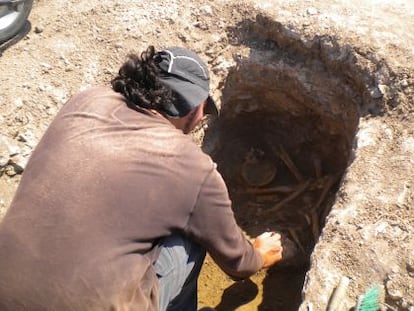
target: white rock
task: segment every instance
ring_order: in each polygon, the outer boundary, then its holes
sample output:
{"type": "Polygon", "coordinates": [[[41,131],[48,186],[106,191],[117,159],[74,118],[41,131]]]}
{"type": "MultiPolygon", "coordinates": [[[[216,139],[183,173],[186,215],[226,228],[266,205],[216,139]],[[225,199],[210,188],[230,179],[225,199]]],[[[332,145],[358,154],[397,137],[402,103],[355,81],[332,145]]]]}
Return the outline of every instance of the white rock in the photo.
{"type": "Polygon", "coordinates": [[[390,93],[390,89],[387,85],[383,84],[378,84],[378,88],[383,95],[387,97],[389,97],[390,93]]]}
{"type": "Polygon", "coordinates": [[[310,7],[306,9],[306,13],[309,15],[314,15],[318,14],[318,10],[317,9],[313,7],[310,7]]]}
{"type": "Polygon", "coordinates": [[[381,98],[383,95],[383,93],[376,87],[375,87],[371,89],[370,90],[369,92],[371,97],[375,99],[381,98]]]}
{"type": "Polygon", "coordinates": [[[200,7],[200,12],[205,15],[207,16],[211,16],[213,15],[213,11],[211,7],[212,6],[207,5],[203,5],[205,6],[200,7]]]}
{"type": "Polygon", "coordinates": [[[24,102],[21,98],[17,98],[14,100],[14,104],[16,108],[21,108],[24,104],[24,102]]]}
{"type": "Polygon", "coordinates": [[[15,143],[14,145],[14,141],[6,136],[2,135],[0,135],[0,167],[3,167],[7,165],[11,157],[20,153],[20,149],[15,143]]]}

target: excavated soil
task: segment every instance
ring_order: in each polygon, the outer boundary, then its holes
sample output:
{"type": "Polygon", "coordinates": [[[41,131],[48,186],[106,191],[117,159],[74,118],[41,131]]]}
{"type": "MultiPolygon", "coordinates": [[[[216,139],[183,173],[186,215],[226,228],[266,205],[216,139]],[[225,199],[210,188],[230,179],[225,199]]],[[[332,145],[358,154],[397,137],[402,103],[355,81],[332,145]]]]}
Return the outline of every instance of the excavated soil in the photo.
{"type": "Polygon", "coordinates": [[[220,117],[209,120],[193,134],[195,141],[214,159],[228,186],[237,220],[246,235],[252,238],[266,230],[280,231],[286,251],[280,264],[243,282],[233,282],[207,257],[199,282],[199,306],[213,306],[218,310],[324,310],[332,302],[332,293],[345,276],[350,283],[339,300],[342,305],[337,310],[349,310],[356,305],[358,298],[372,286],[379,285],[382,310],[414,310],[413,192],[414,134],[413,112],[414,66],[414,3],[378,1],[251,1],[153,1],[149,3],[122,1],[59,1],[37,0],[34,4],[28,27],[16,40],[2,45],[0,99],[0,219],[7,210],[31,152],[55,114],[71,95],[88,86],[107,83],[130,51],[141,52],[151,43],[158,48],[174,45],[183,45],[196,51],[207,61],[211,69],[213,98],[221,105],[220,117]]]}

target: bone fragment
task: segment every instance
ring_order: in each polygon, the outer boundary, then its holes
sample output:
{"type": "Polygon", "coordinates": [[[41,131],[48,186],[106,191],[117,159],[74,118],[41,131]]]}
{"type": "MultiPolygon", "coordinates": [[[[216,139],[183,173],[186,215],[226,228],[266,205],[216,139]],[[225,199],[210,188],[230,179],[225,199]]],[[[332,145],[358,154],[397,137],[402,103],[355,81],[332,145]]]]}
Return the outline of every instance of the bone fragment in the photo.
{"type": "Polygon", "coordinates": [[[285,164],[298,181],[298,182],[302,183],[304,181],[304,177],[303,176],[298,169],[294,163],[291,159],[289,155],[283,147],[284,146],[279,146],[279,152],[276,153],[285,164]]]}
{"type": "Polygon", "coordinates": [[[275,186],[277,187],[265,188],[247,188],[246,191],[247,193],[254,194],[265,194],[284,193],[289,193],[295,190],[293,189],[295,188],[288,186],[275,186]]]}
{"type": "Polygon", "coordinates": [[[308,180],[298,187],[295,191],[285,198],[279,202],[274,206],[264,211],[264,212],[268,213],[277,211],[281,208],[286,204],[293,200],[300,195],[306,190],[309,185],[310,181],[308,180]]]}
{"type": "Polygon", "coordinates": [[[321,193],[318,200],[313,208],[316,210],[318,210],[323,201],[325,200],[329,192],[329,191],[338,178],[339,177],[334,175],[332,176],[327,176],[327,180],[324,185],[321,193]]]}

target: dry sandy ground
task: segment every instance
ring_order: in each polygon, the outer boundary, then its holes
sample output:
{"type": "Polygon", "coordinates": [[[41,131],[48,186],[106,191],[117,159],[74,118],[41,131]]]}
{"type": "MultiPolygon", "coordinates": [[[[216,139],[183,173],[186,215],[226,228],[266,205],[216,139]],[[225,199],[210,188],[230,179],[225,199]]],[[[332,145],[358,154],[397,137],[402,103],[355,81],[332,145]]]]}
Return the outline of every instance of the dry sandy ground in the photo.
{"type": "MultiPolygon", "coordinates": [[[[292,250],[305,248],[278,269],[263,271],[249,281],[235,283],[226,277],[208,257],[200,281],[200,306],[208,305],[226,310],[325,310],[333,291],[344,275],[350,279],[347,291],[341,298],[344,310],[349,310],[369,287],[377,283],[380,287],[383,310],[414,310],[414,214],[414,122],[414,5],[413,1],[335,0],[295,1],[291,0],[223,1],[182,1],[36,0],[30,17],[31,29],[23,39],[3,50],[0,60],[0,217],[4,215],[16,189],[28,158],[55,114],[71,95],[89,86],[108,82],[129,51],[140,52],[151,44],[158,48],[181,44],[200,53],[212,69],[212,95],[223,107],[222,121],[213,121],[211,135],[194,135],[219,164],[229,184],[231,194],[238,205],[234,212],[247,234],[252,235],[269,228],[280,228],[296,246],[292,250]],[[285,204],[293,212],[283,217],[296,216],[307,220],[310,228],[291,219],[284,219],[285,228],[276,222],[283,216],[263,213],[269,203],[241,195],[243,184],[234,178],[234,170],[227,168],[238,161],[220,144],[231,143],[245,153],[253,149],[245,143],[263,139],[268,143],[279,139],[304,176],[315,188],[309,188],[285,204]],[[243,142],[220,134],[226,123],[241,127],[246,120],[253,120],[243,142]],[[313,208],[305,209],[307,202],[314,207],[321,197],[318,225],[304,216],[313,208]],[[329,187],[323,177],[339,176],[329,187]],[[293,223],[301,228],[294,236],[292,229],[293,223]],[[275,126],[263,127],[264,122],[275,126]]],[[[290,182],[287,161],[279,157],[277,171],[290,182]]],[[[275,196],[273,205],[288,196],[275,196]]]]}

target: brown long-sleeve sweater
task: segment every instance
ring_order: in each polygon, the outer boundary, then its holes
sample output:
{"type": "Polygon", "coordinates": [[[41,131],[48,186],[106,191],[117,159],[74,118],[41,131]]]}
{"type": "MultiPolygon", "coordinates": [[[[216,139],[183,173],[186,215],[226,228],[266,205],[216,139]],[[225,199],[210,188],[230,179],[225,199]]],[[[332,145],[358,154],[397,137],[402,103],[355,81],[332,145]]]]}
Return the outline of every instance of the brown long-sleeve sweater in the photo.
{"type": "Polygon", "coordinates": [[[158,252],[156,245],[158,240],[175,232],[181,232],[203,245],[221,268],[231,276],[248,277],[263,265],[260,256],[244,238],[234,218],[226,186],[212,161],[191,139],[175,128],[164,118],[136,111],[127,107],[122,96],[107,88],[92,88],[73,97],[61,110],[46,132],[31,156],[14,199],[0,226],[0,310],[60,311],[111,310],[158,310],[158,292],[157,279],[152,266],[158,252]]]}

